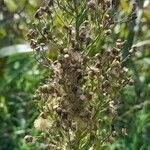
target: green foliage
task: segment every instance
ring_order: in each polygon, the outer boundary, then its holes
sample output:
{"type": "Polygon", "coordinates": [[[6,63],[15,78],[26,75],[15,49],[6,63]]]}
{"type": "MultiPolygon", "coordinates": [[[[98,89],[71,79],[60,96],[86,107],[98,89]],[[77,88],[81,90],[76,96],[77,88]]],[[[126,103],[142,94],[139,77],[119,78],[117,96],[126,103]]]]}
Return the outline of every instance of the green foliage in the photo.
{"type": "Polygon", "coordinates": [[[0,143],[1,147],[1,149],[20,149],[20,144],[21,146],[23,141],[22,139],[24,135],[29,129],[32,125],[32,123],[36,115],[37,114],[33,112],[37,109],[35,109],[35,105],[31,102],[32,93],[37,85],[43,78],[43,74],[47,73],[41,68],[39,72],[39,66],[33,61],[33,57],[32,57],[28,55],[16,55],[18,56],[14,56],[7,59],[7,63],[5,65],[5,70],[4,68],[2,75],[1,73],[0,88],[0,92],[1,110],[0,117],[2,122],[0,126],[1,137],[0,141],[3,143],[0,143]]]}

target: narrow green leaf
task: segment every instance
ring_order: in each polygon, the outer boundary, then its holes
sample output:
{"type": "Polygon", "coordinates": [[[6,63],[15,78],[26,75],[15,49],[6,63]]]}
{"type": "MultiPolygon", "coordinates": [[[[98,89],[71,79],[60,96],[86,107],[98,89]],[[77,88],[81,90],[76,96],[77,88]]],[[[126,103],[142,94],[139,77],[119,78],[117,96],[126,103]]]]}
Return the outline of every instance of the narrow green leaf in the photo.
{"type": "Polygon", "coordinates": [[[23,53],[32,52],[33,51],[28,44],[17,44],[19,45],[14,45],[2,48],[1,50],[0,48],[0,58],[12,55],[19,53],[23,53]]]}

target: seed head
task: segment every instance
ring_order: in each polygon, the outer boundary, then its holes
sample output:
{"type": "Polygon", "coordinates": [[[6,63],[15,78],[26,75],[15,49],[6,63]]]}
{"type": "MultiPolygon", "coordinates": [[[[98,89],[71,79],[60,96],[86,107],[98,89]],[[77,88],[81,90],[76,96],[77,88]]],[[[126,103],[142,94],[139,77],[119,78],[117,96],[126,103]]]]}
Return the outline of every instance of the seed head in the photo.
{"type": "Polygon", "coordinates": [[[37,118],[34,122],[34,127],[39,130],[41,131],[45,131],[49,129],[50,129],[51,125],[52,125],[49,120],[44,118],[40,116],[40,117],[37,118]]]}
{"type": "Polygon", "coordinates": [[[32,143],[33,139],[34,138],[30,135],[26,135],[24,138],[25,142],[28,143],[32,143]]]}

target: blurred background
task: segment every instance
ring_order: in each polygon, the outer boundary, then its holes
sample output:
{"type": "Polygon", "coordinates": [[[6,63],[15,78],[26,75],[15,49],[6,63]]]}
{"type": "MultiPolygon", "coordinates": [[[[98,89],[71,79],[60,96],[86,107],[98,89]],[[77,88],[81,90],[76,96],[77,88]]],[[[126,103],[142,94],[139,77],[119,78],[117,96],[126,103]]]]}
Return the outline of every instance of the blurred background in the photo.
{"type": "MultiPolygon", "coordinates": [[[[0,150],[39,150],[40,148],[38,144],[33,144],[27,145],[22,138],[28,133],[33,133],[36,131],[31,130],[34,120],[37,116],[37,107],[33,101],[32,96],[36,88],[41,84],[45,82],[49,72],[35,60],[35,55],[30,48],[26,36],[31,24],[33,20],[36,9],[42,2],[42,0],[0,0],[0,150]]],[[[123,127],[126,127],[128,136],[115,140],[110,146],[110,150],[150,150],[150,0],[137,0],[138,9],[137,20],[127,23],[121,24],[117,24],[114,28],[113,34],[127,40],[127,44],[123,50],[123,58],[127,56],[132,45],[136,43],[138,50],[133,59],[126,62],[125,66],[130,69],[134,79],[135,79],[135,85],[133,86],[126,87],[121,94],[121,103],[118,110],[119,112],[118,124],[123,127]]],[[[121,9],[120,14],[127,11],[130,6],[130,0],[121,0],[121,9]]]]}

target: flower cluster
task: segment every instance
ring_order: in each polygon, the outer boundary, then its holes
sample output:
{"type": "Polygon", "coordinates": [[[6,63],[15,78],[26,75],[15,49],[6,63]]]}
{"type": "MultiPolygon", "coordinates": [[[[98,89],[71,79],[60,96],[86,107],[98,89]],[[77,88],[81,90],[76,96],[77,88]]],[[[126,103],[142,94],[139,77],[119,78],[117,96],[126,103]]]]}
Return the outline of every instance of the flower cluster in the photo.
{"type": "MultiPolygon", "coordinates": [[[[112,137],[119,135],[115,130],[114,121],[117,116],[116,109],[119,103],[121,89],[128,84],[133,84],[132,80],[128,74],[126,69],[122,67],[123,60],[121,50],[127,42],[120,39],[117,39],[111,49],[105,49],[100,47],[101,42],[103,42],[103,37],[110,35],[112,32],[111,28],[115,23],[115,19],[110,14],[111,6],[109,1],[90,1],[88,2],[84,1],[80,2],[76,0],[59,2],[54,0],[46,1],[45,6],[39,8],[34,16],[37,18],[35,26],[29,32],[28,37],[31,42],[31,47],[41,56],[42,62],[45,65],[50,69],[50,74],[46,84],[40,86],[35,92],[33,98],[38,104],[40,113],[39,117],[35,121],[34,126],[46,134],[47,149],[74,149],[80,149],[88,147],[97,148],[110,141],[112,137]],[[55,60],[52,60],[45,55],[45,49],[50,44],[55,44],[57,47],[57,55],[55,60]],[[63,18],[68,16],[68,19],[63,18]]],[[[119,131],[124,131],[124,136],[126,131],[124,128],[119,131]]],[[[135,4],[132,10],[132,15],[135,8],[135,4]]],[[[128,18],[131,18],[131,13],[128,18]]]]}

